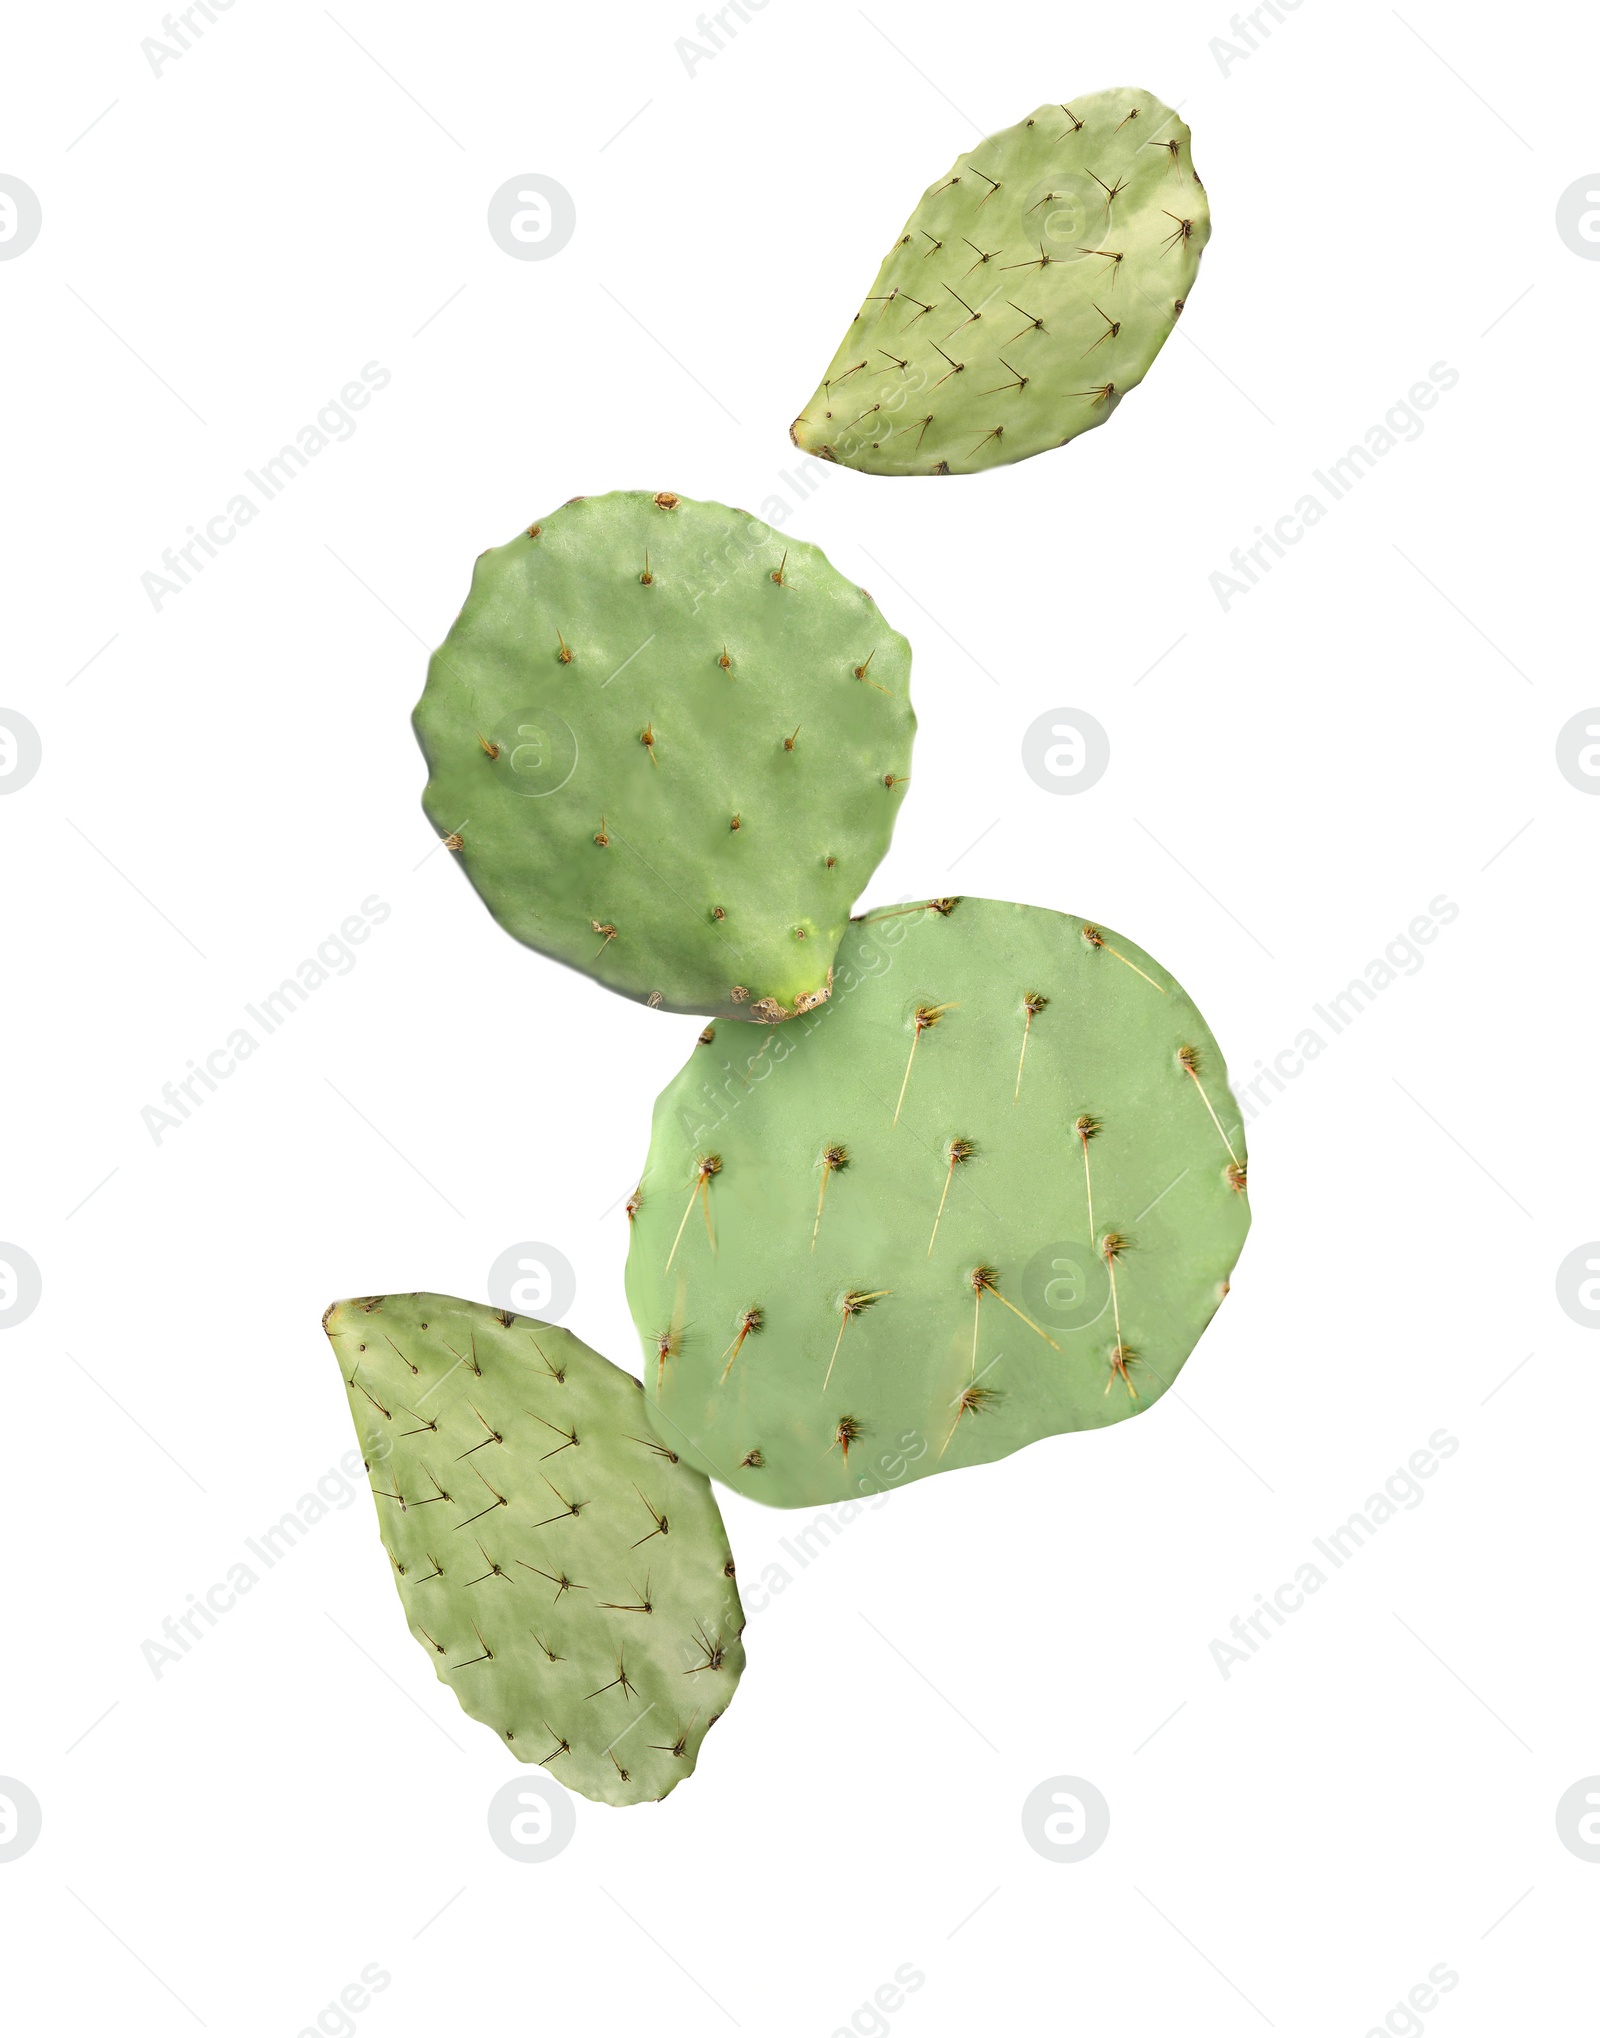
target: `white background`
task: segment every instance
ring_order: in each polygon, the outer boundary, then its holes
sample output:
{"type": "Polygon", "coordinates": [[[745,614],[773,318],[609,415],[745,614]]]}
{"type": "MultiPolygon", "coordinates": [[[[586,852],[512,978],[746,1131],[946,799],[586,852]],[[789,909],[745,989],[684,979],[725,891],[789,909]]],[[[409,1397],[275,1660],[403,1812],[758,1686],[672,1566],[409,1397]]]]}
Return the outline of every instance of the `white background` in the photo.
{"type": "Polygon", "coordinates": [[[40,194],[44,232],[0,277],[5,347],[4,696],[42,732],[41,772],[0,806],[7,1034],[0,1230],[43,1268],[42,1305],[0,1339],[6,1616],[0,1766],[39,1796],[43,1837],[0,1873],[16,2028],[295,2035],[371,1962],[393,1978],[354,2021],[363,2038],[461,2028],[832,2034],[907,1961],[926,1977],[889,2029],[1365,2034],[1440,1961],[1461,1979],[1422,2021],[1429,2036],[1578,2027],[1600,1873],[1559,1844],[1555,1800],[1600,1765],[1592,1596],[1597,1338],[1557,1308],[1555,1266],[1600,1229],[1594,1200],[1593,840],[1600,809],[1556,773],[1556,731],[1592,704],[1593,265],[1557,237],[1557,197],[1594,167],[1595,35],[1485,7],[1308,0],[1223,74],[1221,7],[933,9],[772,1],[690,76],[688,7],[238,3],[157,77],[140,49],[154,6],[26,10],[8,28],[1,166],[40,194]],[[1139,1421],[919,1485],[855,1520],[804,1570],[781,1547],[807,1520],[723,1496],[751,1615],[746,1680],[692,1780],[659,1808],[579,1807],[576,1839],[550,1866],[506,1860],[484,1826],[506,1751],[463,1716],[406,1633],[363,1495],[330,1517],[158,1681],[140,1650],[352,1445],[318,1314],[335,1295],[427,1286],[473,1297],[508,1243],[547,1240],[577,1268],[573,1330],[634,1365],[620,1272],[652,1098],[688,1052],[697,1022],[643,1012],[511,944],[429,838],[407,714],[479,552],[577,492],[663,487],[761,509],[773,495],[913,640],[921,737],[880,900],[961,889],[1066,908],[1128,932],[1182,978],[1246,1077],[1441,893],[1456,923],[1251,1124],[1255,1225],[1228,1301],[1172,1395],[1139,1421]],[[913,198],[963,148],[1039,103],[1120,82],[1181,105],[1216,225],[1181,332],[1106,431],[980,479],[889,483],[800,462],[785,437],[913,198]],[[393,912],[339,976],[159,1146],[140,1113],[371,893],[393,912]],[[392,382],[195,583],[154,610],[140,578],[371,360],[392,382]],[[1208,578],[1441,360],[1460,383],[1261,585],[1223,611],[1208,578]],[[1442,1426],[1461,1446],[1396,1520],[1228,1679],[1209,1647],[1442,1426]],[[1110,1840],[1082,1865],[1048,1863],[1023,1842],[1023,1796],[1063,1772],[1091,1778],[1111,1803],[1110,1840]],[[1075,705],[1111,732],[1111,770],[1080,798],[1038,791],[1018,755],[1034,716],[1075,705]],[[551,260],[512,261],[484,227],[490,192],[535,171],[573,193],[578,231],[551,260]]]}

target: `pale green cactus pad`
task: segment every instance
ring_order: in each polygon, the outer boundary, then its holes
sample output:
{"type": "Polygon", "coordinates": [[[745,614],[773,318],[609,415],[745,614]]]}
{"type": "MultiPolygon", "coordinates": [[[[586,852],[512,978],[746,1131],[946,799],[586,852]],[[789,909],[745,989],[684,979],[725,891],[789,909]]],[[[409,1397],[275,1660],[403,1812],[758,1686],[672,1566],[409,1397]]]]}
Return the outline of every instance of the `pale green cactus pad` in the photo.
{"type": "Polygon", "coordinates": [[[688,1461],[751,1496],[788,1507],[836,1501],[945,1469],[997,1459],[1041,1437],[1115,1423],[1150,1407],[1173,1381],[1223,1297],[1249,1225],[1244,1138],[1220,1051],[1194,1004],[1166,970],[1123,935],[1052,911],[968,897],[864,916],[842,948],[830,1005],[754,1043],[743,1029],[709,1028],[657,1103],[647,1167],[633,1203],[627,1281],[657,1433],[688,1461]]]}
{"type": "Polygon", "coordinates": [[[968,474],[1043,452],[1103,423],[1148,370],[1184,309],[1210,229],[1208,202],[1192,165],[1189,128],[1154,95],[1131,87],[1044,106],[963,156],[924,195],[894,243],[817,390],[790,430],[797,446],[870,474],[968,474]]]}
{"type": "Polygon", "coordinates": [[[440,1295],[412,1294],[339,1301],[324,1315],[368,1468],[384,1546],[412,1632],[467,1714],[489,1726],[520,1761],[541,1765],[572,1790],[616,1806],[661,1798],[694,1769],[703,1738],[731,1700],[743,1666],[743,1617],[721,1516],[706,1480],[653,1434],[639,1384],[563,1329],[440,1295]]]}
{"type": "Polygon", "coordinates": [[[423,806],[497,920],[517,939],[642,1002],[671,1010],[776,1023],[827,998],[832,961],[856,899],[886,850],[909,773],[915,719],[909,700],[910,649],[864,591],[838,573],[816,547],[786,538],[745,512],[664,493],[629,492],[574,500],[477,561],[469,597],[431,665],[413,722],[430,770],[423,806]]]}

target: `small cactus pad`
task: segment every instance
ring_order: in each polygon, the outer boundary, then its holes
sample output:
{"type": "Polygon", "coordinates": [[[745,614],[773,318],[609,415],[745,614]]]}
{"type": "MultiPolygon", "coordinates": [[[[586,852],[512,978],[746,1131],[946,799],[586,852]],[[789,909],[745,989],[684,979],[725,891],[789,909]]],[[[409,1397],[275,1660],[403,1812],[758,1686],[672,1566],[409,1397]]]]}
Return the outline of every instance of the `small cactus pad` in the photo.
{"type": "Polygon", "coordinates": [[[788,540],[748,513],[667,494],[630,492],[574,500],[477,561],[469,597],[434,659],[413,721],[430,770],[423,807],[496,918],[515,938],[633,998],[674,1011],[776,1023],[827,999],[833,958],[857,896],[886,851],[907,780],[915,721],[909,698],[910,650],[869,596],[834,570],[817,547],[788,540]]]}
{"type": "Polygon", "coordinates": [[[702,1739],[730,1701],[743,1667],[743,1618],[722,1518],[706,1481],[653,1436],[639,1384],[563,1329],[440,1295],[408,1294],[336,1302],[324,1316],[367,1463],[382,1538],[414,1636],[468,1714],[490,1726],[519,1760],[540,1765],[574,1791],[615,1806],[660,1799],[694,1769],[702,1739]]]}
{"type": "Polygon", "coordinates": [[[1190,998],[1147,953],[1113,931],[1039,908],[964,897],[865,915],[842,946],[833,1000],[758,1044],[713,1027],[657,1102],[647,1168],[633,1210],[627,1281],[657,1433],[693,1463],[750,1496],[790,1507],[857,1498],[939,1470],[993,1460],[1050,1434],[1108,1425],[1148,1408],[1172,1382],[1221,1300],[1249,1225],[1244,1141],[1221,1054],[1190,998]]]}
{"type": "Polygon", "coordinates": [[[951,171],[927,189],[888,255],[815,394],[790,430],[794,442],[808,452],[872,474],[967,474],[1043,452],[1105,422],[1127,391],[1141,381],[1184,308],[1210,228],[1207,198],[1191,164],[1189,128],[1148,91],[1119,88],[1044,107],[958,158],[951,171]]]}

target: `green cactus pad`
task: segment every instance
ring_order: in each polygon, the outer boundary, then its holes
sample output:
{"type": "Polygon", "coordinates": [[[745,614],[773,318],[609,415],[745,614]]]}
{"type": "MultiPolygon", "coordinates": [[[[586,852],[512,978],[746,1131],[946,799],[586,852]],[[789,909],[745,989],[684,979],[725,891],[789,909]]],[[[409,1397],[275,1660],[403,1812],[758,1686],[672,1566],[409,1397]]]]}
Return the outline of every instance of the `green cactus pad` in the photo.
{"type": "Polygon", "coordinates": [[[1210,229],[1207,199],[1191,164],[1189,128],[1152,93],[1119,87],[1038,110],[957,159],[951,171],[927,189],[888,255],[814,396],[790,429],[795,444],[816,455],[872,474],[968,474],[1045,451],[1105,422],[1126,392],[1142,380],[1184,308],[1210,229]]]}
{"type": "Polygon", "coordinates": [[[336,1302],[324,1316],[368,1466],[382,1538],[413,1633],[467,1714],[491,1727],[520,1761],[542,1765],[573,1791],[617,1806],[662,1798],[694,1769],[702,1740],[731,1699],[743,1666],[743,1617],[721,1516],[706,1481],[653,1436],[639,1383],[559,1327],[436,1294],[408,1294],[336,1302]]]}
{"type": "Polygon", "coordinates": [[[997,1459],[1043,1436],[1111,1424],[1149,1407],[1172,1382],[1223,1297],[1249,1224],[1245,1144],[1220,1051],[1191,1000],[1163,968],[1124,936],[1048,910],[966,897],[864,916],[842,947],[833,1001],[759,1044],[712,1026],[656,1105],[647,1170],[633,1203],[627,1282],[657,1432],[690,1462],[752,1497],[791,1507],[856,1497],[940,1470],[997,1459]]]}
{"type": "Polygon", "coordinates": [[[671,1010],[774,1023],[826,1000],[834,956],[854,902],[886,850],[909,771],[915,719],[908,697],[910,650],[865,592],[838,574],[816,547],[787,539],[745,512],[671,495],[634,492],[576,499],[477,561],[468,599],[433,661],[413,721],[430,770],[423,806],[496,918],[517,939],[630,997],[671,1010]]]}

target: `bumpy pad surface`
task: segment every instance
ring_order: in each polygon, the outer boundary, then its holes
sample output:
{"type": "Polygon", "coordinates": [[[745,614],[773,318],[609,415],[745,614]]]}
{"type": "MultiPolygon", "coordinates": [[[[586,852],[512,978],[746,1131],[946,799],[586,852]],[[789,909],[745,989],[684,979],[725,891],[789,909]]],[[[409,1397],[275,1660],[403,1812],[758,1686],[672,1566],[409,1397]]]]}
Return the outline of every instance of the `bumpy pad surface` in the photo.
{"type": "Polygon", "coordinates": [[[631,997],[672,1010],[774,1022],[826,999],[834,955],[856,898],[886,850],[908,775],[915,719],[909,700],[910,651],[867,594],[836,572],[816,547],[788,540],[745,512],[665,494],[623,493],[575,500],[477,561],[470,596],[431,665],[414,723],[431,772],[423,805],[496,918],[514,937],[631,997]]]}
{"type": "Polygon", "coordinates": [[[796,444],[821,457],[880,475],[969,473],[1036,454],[1105,422],[1125,393],[1143,378],[1184,308],[1210,228],[1207,198],[1192,167],[1188,127],[1152,93],[1119,87],[1064,104],[1049,104],[979,145],[927,190],[888,255],[814,396],[790,430],[796,444]]]}
{"type": "Polygon", "coordinates": [[[368,1466],[382,1538],[413,1633],[467,1714],[491,1727],[520,1761],[542,1765],[572,1790],[616,1806],[661,1798],[694,1769],[702,1739],[730,1701],[743,1666],[743,1618],[723,1523],[707,1482],[654,1437],[639,1384],[563,1329],[440,1295],[416,1294],[339,1301],[324,1316],[368,1466]]]}
{"type": "Polygon", "coordinates": [[[1148,1408],[1173,1380],[1221,1300],[1248,1227],[1244,1141],[1220,1052],[1191,1000],[1162,967],[1122,935],[1039,908],[968,898],[863,919],[843,946],[833,1001],[761,1042],[714,1027],[657,1102],[647,1168],[635,1203],[627,1280],[657,1432],[690,1461],[751,1496],[791,1507],[859,1496],[949,1467],[995,1459],[1048,1434],[1109,1424],[1148,1408]]]}

